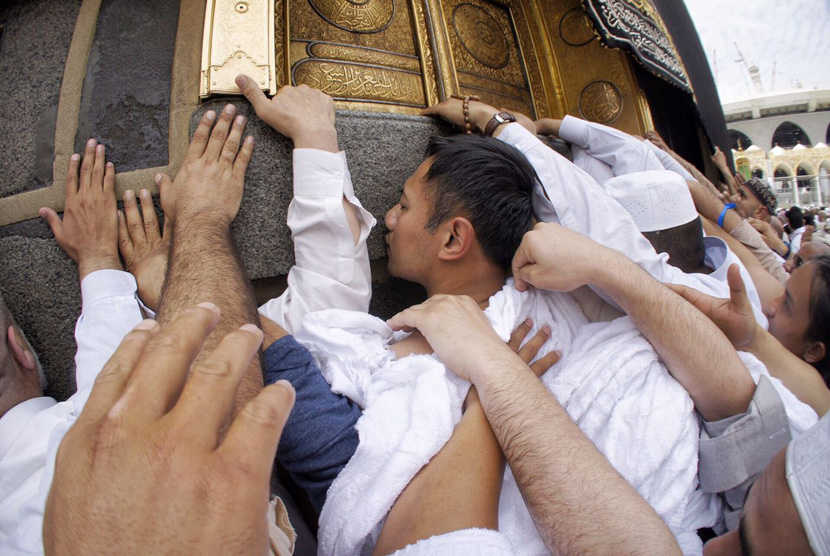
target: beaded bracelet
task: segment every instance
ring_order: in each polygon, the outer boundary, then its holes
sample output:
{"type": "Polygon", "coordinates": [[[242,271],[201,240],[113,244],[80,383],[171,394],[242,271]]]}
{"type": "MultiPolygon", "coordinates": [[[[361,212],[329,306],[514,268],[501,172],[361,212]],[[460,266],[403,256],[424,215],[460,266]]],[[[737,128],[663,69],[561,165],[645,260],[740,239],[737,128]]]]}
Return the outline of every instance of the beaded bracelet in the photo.
{"type": "Polygon", "coordinates": [[[472,124],[470,120],[469,113],[469,101],[480,101],[480,97],[476,95],[467,95],[463,96],[457,95],[452,95],[451,98],[457,99],[463,101],[463,111],[465,123],[465,129],[467,134],[472,134],[472,124]]]}

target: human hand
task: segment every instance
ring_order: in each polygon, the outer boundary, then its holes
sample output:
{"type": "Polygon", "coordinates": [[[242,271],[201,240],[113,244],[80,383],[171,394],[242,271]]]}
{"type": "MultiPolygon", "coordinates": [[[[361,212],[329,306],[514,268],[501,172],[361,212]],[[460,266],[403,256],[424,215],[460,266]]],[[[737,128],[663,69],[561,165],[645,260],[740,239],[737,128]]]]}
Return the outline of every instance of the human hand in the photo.
{"type": "MultiPolygon", "coordinates": [[[[449,98],[449,99],[429,107],[422,111],[420,115],[431,116],[437,116],[460,128],[464,129],[466,124],[464,115],[463,104],[463,100],[455,98],[449,98]]],[[[476,101],[469,101],[469,118],[473,128],[480,132],[483,132],[487,124],[499,110],[482,102],[476,101]]]]}
{"type": "Polygon", "coordinates": [[[480,373],[486,373],[496,361],[505,358],[516,359],[515,351],[501,340],[476,302],[468,296],[435,295],[423,303],[411,307],[397,314],[386,322],[394,330],[419,330],[439,357],[447,367],[460,377],[475,383],[480,373]]]}
{"type": "Polygon", "coordinates": [[[649,140],[653,144],[659,148],[665,151],[669,151],[670,150],[661,136],[654,130],[650,130],[645,133],[645,139],[649,140]]]}
{"type": "Polygon", "coordinates": [[[507,344],[522,360],[525,364],[529,365],[531,369],[537,377],[541,377],[544,373],[560,359],[562,355],[560,351],[556,350],[550,352],[544,356],[534,361],[539,351],[546,341],[550,338],[551,334],[550,328],[546,325],[539,329],[536,335],[528,341],[524,342],[533,324],[531,319],[526,319],[513,332],[507,344]]]}
{"type": "Polygon", "coordinates": [[[314,148],[338,153],[337,134],[334,126],[335,118],[333,99],[321,91],[312,88],[306,85],[282,87],[270,101],[252,79],[244,75],[239,75],[236,79],[237,84],[256,112],[257,116],[280,133],[293,140],[295,148],[314,148]]]}
{"type": "Polygon", "coordinates": [[[802,236],[802,245],[807,242],[812,241],[813,235],[815,231],[815,226],[807,225],[804,232],[802,236]]]}
{"type": "Polygon", "coordinates": [[[220,433],[233,405],[237,387],[262,339],[262,332],[248,324],[228,334],[211,354],[190,371],[204,341],[220,320],[219,309],[205,302],[185,312],[162,331],[155,321],[144,321],[128,334],[96,380],[87,404],[59,447],[54,478],[45,510],[43,533],[46,554],[265,554],[269,545],[266,515],[269,498],[269,482],[277,444],[294,400],[293,388],[283,381],[267,387],[240,412],[223,438],[220,433]]]}
{"type": "Polygon", "coordinates": [[[730,299],[722,299],[709,296],[689,287],[673,284],[664,284],[669,288],[692,304],[712,321],[727,337],[737,350],[747,346],[754,340],[757,329],[757,325],[749,299],[737,264],[732,264],[728,269],[727,278],[730,289],[730,299]]]}
{"type": "Polygon", "coordinates": [[[162,206],[166,219],[191,218],[200,214],[215,218],[228,226],[238,212],[241,203],[245,173],[254,148],[253,136],[248,136],[242,144],[242,135],[246,122],[243,116],[234,117],[237,108],[229,103],[217,120],[214,110],[208,111],[202,118],[192,138],[183,163],[174,181],[165,174],[156,174],[156,182],[163,193],[162,206]]]}
{"type": "Polygon", "coordinates": [[[506,112],[512,114],[516,118],[516,122],[529,131],[531,134],[536,135],[537,133],[537,128],[535,122],[523,113],[503,107],[498,110],[501,112],[506,112]]]}
{"type": "Polygon", "coordinates": [[[118,254],[118,237],[115,195],[114,191],[115,171],[112,163],[105,163],[105,147],[97,144],[94,138],[87,142],[82,164],[77,153],[70,158],[65,187],[65,203],[63,221],[52,208],[42,207],[38,214],[48,223],[58,243],[68,256],[77,262],[81,282],[88,273],[103,269],[122,269],[118,254]]]}
{"type": "Polygon", "coordinates": [[[140,194],[141,210],[140,214],[133,190],[127,190],[124,195],[124,212],[118,211],[119,248],[128,272],[134,275],[137,283],[139,297],[149,309],[157,312],[167,269],[170,244],[170,219],[166,217],[163,230],[160,234],[158,220],[149,190],[142,189],[140,194]]]}
{"type": "Polygon", "coordinates": [[[720,150],[718,146],[716,146],[714,152],[710,157],[713,163],[720,168],[726,168],[728,167],[726,158],[724,153],[720,150]]]}
{"type": "Polygon", "coordinates": [[[769,223],[765,221],[751,217],[747,218],[747,220],[754,229],[759,232],[768,244],[774,240],[780,240],[775,231],[769,223]]]}
{"type": "Polygon", "coordinates": [[[616,252],[595,242],[588,237],[554,223],[537,223],[531,231],[526,233],[512,261],[513,276],[516,288],[520,291],[526,291],[529,286],[552,291],[571,291],[583,285],[598,282],[602,272],[607,270],[611,262],[620,255],[616,252]]]}

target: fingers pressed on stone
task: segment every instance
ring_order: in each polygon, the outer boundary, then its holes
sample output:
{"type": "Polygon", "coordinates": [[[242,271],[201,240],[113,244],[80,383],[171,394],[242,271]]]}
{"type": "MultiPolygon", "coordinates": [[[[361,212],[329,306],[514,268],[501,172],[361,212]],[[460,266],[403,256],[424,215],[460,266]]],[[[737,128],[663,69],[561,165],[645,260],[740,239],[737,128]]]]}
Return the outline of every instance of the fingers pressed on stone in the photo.
{"type": "Polygon", "coordinates": [[[140,194],[141,212],[142,212],[145,235],[148,240],[155,240],[159,238],[159,227],[154,206],[150,192],[146,189],[141,189],[140,194]]]}
{"type": "Polygon", "coordinates": [[[139,212],[134,192],[128,189],[124,195],[124,211],[131,240],[133,244],[139,243],[142,244],[146,242],[146,238],[143,221],[139,212]]]}
{"type": "Polygon", "coordinates": [[[91,175],[95,160],[95,153],[97,142],[95,139],[90,139],[86,145],[84,156],[81,165],[79,191],[85,190],[91,184],[91,175]]]}

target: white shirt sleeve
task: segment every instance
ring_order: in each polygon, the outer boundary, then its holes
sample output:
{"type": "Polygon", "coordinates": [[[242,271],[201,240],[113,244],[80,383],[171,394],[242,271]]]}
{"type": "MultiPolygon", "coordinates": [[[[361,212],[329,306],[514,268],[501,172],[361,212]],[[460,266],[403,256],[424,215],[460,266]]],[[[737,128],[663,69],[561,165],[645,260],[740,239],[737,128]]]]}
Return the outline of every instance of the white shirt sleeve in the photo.
{"type": "MultiPolygon", "coordinates": [[[[631,216],[619,203],[605,192],[590,176],[544,144],[518,124],[508,124],[497,138],[519,149],[528,159],[536,171],[542,185],[534,192],[533,201],[534,213],[539,221],[555,222],[589,237],[598,243],[618,250],[659,281],[685,285],[712,296],[729,298],[728,286],[707,275],[699,274],[686,274],[679,269],[668,264],[668,254],[662,253],[658,254],[638,229],[631,216]]],[[[613,306],[618,307],[609,297],[599,290],[594,290],[613,306]]]]}
{"type": "Polygon", "coordinates": [[[371,296],[371,277],[367,244],[367,238],[376,221],[355,196],[344,152],[334,153],[312,149],[294,149],[294,197],[288,209],[288,225],[292,232],[295,252],[295,263],[288,275],[288,287],[282,295],[265,303],[259,310],[265,316],[292,333],[298,330],[306,313],[325,309],[336,308],[367,312],[371,296]],[[359,239],[356,245],[342,203],[344,196],[357,210],[360,229],[359,239]]]}
{"type": "Polygon", "coordinates": [[[615,176],[645,171],[665,169],[660,161],[641,141],[622,131],[606,126],[572,117],[566,115],[560,127],[559,136],[564,140],[576,145],[584,150],[588,155],[610,166],[615,176]]]}
{"type": "Polygon", "coordinates": [[[687,181],[697,181],[695,177],[682,166],[670,155],[646,139],[643,141],[643,145],[654,154],[666,170],[677,173],[687,181]]]}
{"type": "Polygon", "coordinates": [[[75,333],[77,348],[75,359],[77,392],[73,399],[79,411],[85,403],[97,376],[123,339],[142,319],[137,296],[137,287],[134,277],[126,272],[115,270],[100,270],[87,275],[81,283],[82,303],[82,312],[76,324],[75,333]]]}

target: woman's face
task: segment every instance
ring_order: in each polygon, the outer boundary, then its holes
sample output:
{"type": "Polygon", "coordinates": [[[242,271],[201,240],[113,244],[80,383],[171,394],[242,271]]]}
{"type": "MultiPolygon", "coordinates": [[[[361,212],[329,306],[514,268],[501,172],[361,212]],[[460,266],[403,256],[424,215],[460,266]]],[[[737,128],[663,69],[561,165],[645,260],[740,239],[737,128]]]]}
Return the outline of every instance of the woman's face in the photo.
{"type": "Polygon", "coordinates": [[[790,351],[803,359],[810,344],[806,336],[807,331],[810,321],[810,304],[815,266],[810,264],[805,264],[794,270],[787,282],[784,295],[773,301],[767,312],[769,323],[769,332],[790,351]]]}

